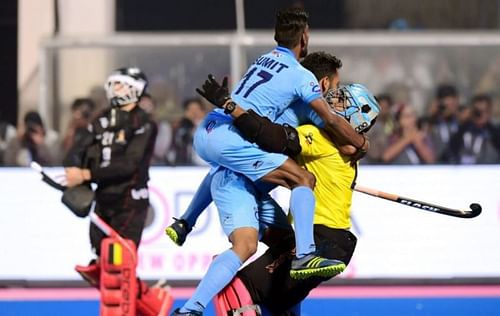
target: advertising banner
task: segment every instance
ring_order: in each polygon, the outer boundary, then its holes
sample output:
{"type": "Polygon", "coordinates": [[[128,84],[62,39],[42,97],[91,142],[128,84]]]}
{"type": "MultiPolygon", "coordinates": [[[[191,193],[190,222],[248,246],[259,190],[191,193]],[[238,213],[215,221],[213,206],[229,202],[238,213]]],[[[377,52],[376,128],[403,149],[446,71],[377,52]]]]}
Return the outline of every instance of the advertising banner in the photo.
{"type": "MultiPolygon", "coordinates": [[[[481,203],[484,212],[475,219],[456,218],[424,211],[354,192],[352,211],[352,231],[358,238],[358,245],[351,264],[341,277],[348,278],[423,278],[500,277],[500,166],[435,166],[429,167],[361,166],[357,182],[361,185],[444,206],[456,208],[467,208],[471,202],[481,203]]],[[[2,239],[0,243],[0,280],[80,280],[73,267],[77,264],[86,264],[92,257],[88,234],[89,219],[78,219],[60,203],[61,193],[41,182],[38,174],[28,169],[4,168],[0,170],[0,228],[2,239]]],[[[220,226],[216,208],[213,204],[203,213],[183,247],[178,247],[165,236],[164,230],[174,217],[179,217],[186,208],[208,168],[178,168],[152,167],[149,196],[151,204],[140,248],[139,276],[148,279],[186,280],[202,278],[214,255],[226,250],[230,245],[220,226]]],[[[283,188],[271,193],[287,212],[289,192],[283,188]]],[[[46,171],[54,176],[62,175],[61,168],[51,168],[46,171]]]]}

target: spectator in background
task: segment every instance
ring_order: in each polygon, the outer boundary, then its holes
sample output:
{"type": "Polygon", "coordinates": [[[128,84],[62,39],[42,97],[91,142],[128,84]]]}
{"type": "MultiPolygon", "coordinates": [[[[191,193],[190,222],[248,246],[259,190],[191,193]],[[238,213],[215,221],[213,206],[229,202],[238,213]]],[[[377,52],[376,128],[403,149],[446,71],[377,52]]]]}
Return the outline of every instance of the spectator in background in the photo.
{"type": "Polygon", "coordinates": [[[94,111],[94,115],[92,119],[101,114],[101,112],[108,108],[109,104],[104,87],[100,85],[91,88],[89,95],[90,100],[91,99],[95,106],[94,111]]]}
{"type": "Polygon", "coordinates": [[[377,118],[377,124],[374,124],[367,134],[370,141],[370,149],[365,157],[362,161],[362,163],[373,164],[381,163],[384,150],[387,146],[390,135],[393,133],[394,127],[394,118],[391,109],[393,102],[392,97],[387,94],[378,95],[377,98],[380,108],[379,114],[377,118]]]}
{"type": "Polygon", "coordinates": [[[8,122],[3,120],[2,114],[0,111],[0,166],[4,165],[4,158],[5,152],[10,141],[16,137],[16,128],[8,122]]]}
{"type": "Polygon", "coordinates": [[[477,86],[475,90],[477,93],[484,94],[488,94],[493,97],[493,120],[500,121],[500,93],[498,93],[500,85],[500,53],[490,62],[485,72],[478,82],[477,86]]]}
{"type": "Polygon", "coordinates": [[[78,98],[73,101],[71,108],[71,117],[67,127],[66,134],[64,135],[62,144],[64,153],[66,153],[72,147],[74,143],[78,143],[83,131],[86,130],[93,117],[93,113],[95,109],[95,104],[91,99],[87,98],[78,98]]]}
{"type": "Polygon", "coordinates": [[[457,118],[459,125],[460,126],[468,122],[471,116],[471,107],[464,105],[460,105],[458,109],[457,118]]]}
{"type": "Polygon", "coordinates": [[[145,92],[144,92],[142,96],[140,97],[139,102],[139,107],[151,116],[153,117],[156,106],[154,101],[149,93],[145,92]]]}
{"type": "Polygon", "coordinates": [[[183,114],[183,109],[179,107],[179,103],[176,94],[176,90],[174,86],[162,77],[156,77],[151,80],[148,90],[157,106],[155,109],[155,113],[154,115],[157,120],[167,121],[171,124],[173,124],[181,119],[183,114]]]}
{"type": "Polygon", "coordinates": [[[155,145],[151,161],[151,165],[165,165],[169,164],[168,159],[168,151],[171,145],[172,141],[172,129],[170,123],[164,120],[161,121],[154,117],[156,105],[153,99],[150,94],[144,93],[141,97],[139,101],[139,106],[146,112],[151,115],[157,126],[158,134],[156,138],[155,145]]]}
{"type": "Polygon", "coordinates": [[[422,164],[430,164],[435,162],[435,158],[430,139],[425,131],[421,130],[418,125],[417,116],[414,108],[409,105],[399,104],[395,113],[395,128],[393,133],[389,139],[389,144],[382,154],[382,161],[386,163],[399,164],[411,164],[415,165],[422,164]]]}
{"type": "Polygon", "coordinates": [[[25,167],[29,166],[32,161],[36,161],[42,165],[46,165],[50,166],[58,164],[59,151],[55,150],[57,135],[55,132],[47,132],[40,116],[38,112],[32,111],[27,113],[24,118],[24,128],[20,136],[13,139],[8,144],[5,154],[5,165],[10,166],[20,166],[25,167]]]}
{"type": "Polygon", "coordinates": [[[476,95],[472,100],[470,117],[469,121],[462,125],[457,132],[452,138],[450,144],[450,159],[452,163],[467,164],[483,164],[500,163],[500,132],[498,126],[494,126],[492,122],[493,102],[490,96],[486,95],[476,95]]]}
{"type": "Polygon", "coordinates": [[[192,147],[193,135],[198,125],[202,120],[206,114],[203,102],[200,98],[191,98],[184,101],[183,104],[184,114],[177,127],[174,131],[174,134],[171,152],[172,154],[172,162],[176,165],[207,165],[195,152],[192,147]]]}
{"type": "Polygon", "coordinates": [[[430,129],[429,133],[433,144],[437,162],[442,163],[449,163],[447,152],[452,135],[458,131],[459,124],[458,120],[459,100],[457,89],[451,85],[442,85],[437,88],[436,94],[436,98],[431,105],[429,109],[429,114],[428,121],[430,124],[429,129],[430,129]]]}

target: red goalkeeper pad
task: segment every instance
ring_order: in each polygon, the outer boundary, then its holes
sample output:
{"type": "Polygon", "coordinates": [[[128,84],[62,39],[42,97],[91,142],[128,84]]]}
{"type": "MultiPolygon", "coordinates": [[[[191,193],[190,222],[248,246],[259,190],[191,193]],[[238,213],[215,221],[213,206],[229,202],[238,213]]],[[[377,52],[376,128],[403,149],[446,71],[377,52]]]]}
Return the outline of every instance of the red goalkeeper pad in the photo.
{"type": "Polygon", "coordinates": [[[262,314],[259,306],[253,303],[250,294],[241,280],[237,277],[235,277],[230,284],[225,287],[214,299],[214,303],[217,316],[226,316],[230,315],[247,316],[258,316],[262,314]]]}
{"type": "Polygon", "coordinates": [[[121,238],[112,237],[103,239],[101,246],[101,268],[100,289],[101,295],[100,316],[112,316],[116,315],[125,316],[136,316],[136,297],[138,289],[136,274],[136,249],[134,243],[130,240],[125,240],[121,238]]]}

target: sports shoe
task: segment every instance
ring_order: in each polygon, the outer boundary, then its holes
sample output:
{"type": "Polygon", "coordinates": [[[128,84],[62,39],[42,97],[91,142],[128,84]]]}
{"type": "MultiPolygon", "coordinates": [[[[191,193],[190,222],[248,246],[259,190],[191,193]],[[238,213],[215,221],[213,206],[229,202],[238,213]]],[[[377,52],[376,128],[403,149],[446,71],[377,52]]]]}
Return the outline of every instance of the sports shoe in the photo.
{"type": "Polygon", "coordinates": [[[315,276],[329,278],[333,277],[343,272],[346,267],[345,263],[341,261],[332,259],[327,259],[319,256],[314,252],[300,258],[295,258],[292,262],[290,273],[290,276],[294,279],[304,279],[315,276]]]}
{"type": "Polygon", "coordinates": [[[179,246],[182,246],[184,243],[188,234],[189,234],[192,229],[184,219],[182,219],[172,218],[176,221],[169,226],[165,229],[165,232],[168,237],[175,243],[179,246]]]}
{"type": "Polygon", "coordinates": [[[185,313],[181,313],[179,307],[172,312],[171,316],[175,316],[179,315],[186,316],[202,316],[202,313],[197,311],[190,311],[185,313]]]}

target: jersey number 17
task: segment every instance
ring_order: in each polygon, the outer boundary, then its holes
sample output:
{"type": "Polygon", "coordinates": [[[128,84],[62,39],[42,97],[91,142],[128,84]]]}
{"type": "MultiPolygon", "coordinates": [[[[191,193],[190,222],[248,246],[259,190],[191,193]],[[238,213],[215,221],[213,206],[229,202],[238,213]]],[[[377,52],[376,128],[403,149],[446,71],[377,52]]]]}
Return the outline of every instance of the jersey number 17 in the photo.
{"type": "MultiPolygon", "coordinates": [[[[252,92],[254,90],[260,85],[265,83],[271,80],[273,76],[272,74],[264,70],[260,70],[256,75],[261,78],[261,79],[257,81],[251,86],[247,89],[243,96],[245,98],[247,98],[252,92]]],[[[245,75],[242,82],[239,87],[235,92],[237,96],[243,89],[245,85],[253,74],[257,71],[257,67],[253,67],[255,68],[250,69],[245,75]]]]}

